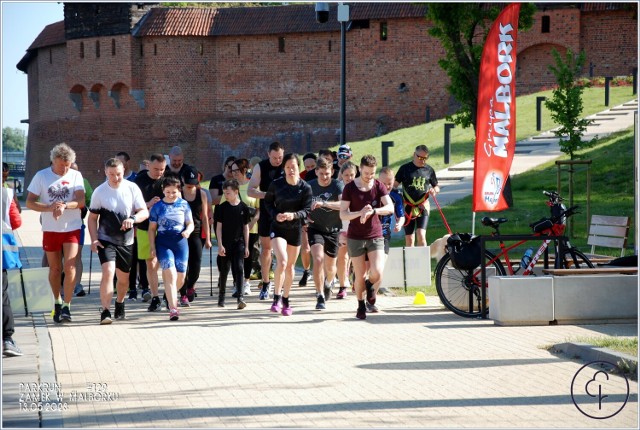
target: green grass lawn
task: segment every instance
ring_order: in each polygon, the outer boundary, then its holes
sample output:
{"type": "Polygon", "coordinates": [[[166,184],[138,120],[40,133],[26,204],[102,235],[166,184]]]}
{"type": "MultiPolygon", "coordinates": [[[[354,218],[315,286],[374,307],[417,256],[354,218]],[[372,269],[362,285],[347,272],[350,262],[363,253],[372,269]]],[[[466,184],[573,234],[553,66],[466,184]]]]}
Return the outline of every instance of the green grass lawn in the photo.
{"type": "MultiPolygon", "coordinates": [[[[416,145],[425,144],[430,150],[429,164],[437,171],[447,167],[444,163],[444,129],[445,119],[439,119],[429,123],[394,131],[385,135],[361,141],[349,142],[357,159],[364,154],[373,154],[379,161],[381,157],[381,141],[393,141],[394,145],[389,152],[389,165],[396,170],[401,165],[409,161],[416,145]]],[[[536,97],[543,96],[550,98],[552,92],[551,90],[517,97],[516,135],[519,141],[538,134],[544,131],[553,129],[559,126],[551,120],[550,112],[544,106],[542,110],[542,131],[536,131],[536,97]]],[[[610,87],[610,100],[609,107],[604,105],[604,88],[596,87],[586,88],[583,94],[583,116],[588,116],[634,99],[631,87],[610,87]]],[[[457,127],[451,130],[451,153],[450,166],[473,158],[474,154],[475,137],[473,128],[463,129],[457,127]]],[[[337,146],[331,149],[337,150],[337,146]]]]}

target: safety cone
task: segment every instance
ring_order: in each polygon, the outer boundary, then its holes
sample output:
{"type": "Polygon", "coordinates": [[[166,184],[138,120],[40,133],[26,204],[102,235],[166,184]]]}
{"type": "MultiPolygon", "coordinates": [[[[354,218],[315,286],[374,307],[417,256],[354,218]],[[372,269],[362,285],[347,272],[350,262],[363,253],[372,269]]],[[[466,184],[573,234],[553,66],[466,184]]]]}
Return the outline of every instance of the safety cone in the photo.
{"type": "Polygon", "coordinates": [[[415,296],[413,304],[416,305],[426,305],[427,303],[425,294],[422,292],[417,292],[415,296]]]}

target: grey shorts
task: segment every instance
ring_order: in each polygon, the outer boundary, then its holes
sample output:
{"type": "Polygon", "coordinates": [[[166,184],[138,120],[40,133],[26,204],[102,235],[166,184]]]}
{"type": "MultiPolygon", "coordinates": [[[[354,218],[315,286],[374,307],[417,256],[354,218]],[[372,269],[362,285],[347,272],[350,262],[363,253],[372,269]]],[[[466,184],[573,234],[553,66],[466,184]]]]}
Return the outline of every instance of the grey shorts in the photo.
{"type": "Polygon", "coordinates": [[[363,240],[347,238],[348,255],[352,258],[359,257],[373,251],[384,251],[384,237],[369,239],[363,240]]]}

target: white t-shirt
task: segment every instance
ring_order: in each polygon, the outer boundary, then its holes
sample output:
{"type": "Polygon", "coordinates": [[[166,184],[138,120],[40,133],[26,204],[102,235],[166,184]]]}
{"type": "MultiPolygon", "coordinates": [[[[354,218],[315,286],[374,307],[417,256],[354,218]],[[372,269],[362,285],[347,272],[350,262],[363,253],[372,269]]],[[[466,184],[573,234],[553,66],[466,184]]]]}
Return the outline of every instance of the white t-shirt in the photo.
{"type": "MultiPolygon", "coordinates": [[[[28,187],[27,191],[39,196],[39,202],[49,205],[58,201],[66,202],[74,200],[74,193],[79,190],[84,190],[84,184],[82,176],[80,172],[70,168],[65,176],[59,176],[52,171],[50,166],[36,173],[28,187]]],[[[81,229],[82,223],[80,209],[65,209],[61,217],[55,220],[53,216],[53,212],[42,212],[42,230],[49,232],[69,232],[81,229]]]]}
{"type": "Polygon", "coordinates": [[[89,209],[91,212],[99,215],[98,239],[107,241],[117,245],[130,245],[134,243],[134,233],[133,229],[126,231],[120,230],[123,221],[129,217],[135,214],[138,210],[146,208],[146,203],[139,187],[134,183],[124,179],[120,184],[118,188],[112,188],[107,181],[97,187],[93,192],[89,209]]]}

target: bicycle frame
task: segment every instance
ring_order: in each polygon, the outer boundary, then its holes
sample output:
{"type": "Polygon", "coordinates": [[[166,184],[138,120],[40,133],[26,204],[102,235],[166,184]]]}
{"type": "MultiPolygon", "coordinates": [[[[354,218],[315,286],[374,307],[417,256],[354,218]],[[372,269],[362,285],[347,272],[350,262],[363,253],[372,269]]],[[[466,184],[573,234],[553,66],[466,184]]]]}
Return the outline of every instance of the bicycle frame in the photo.
{"type": "MultiPolygon", "coordinates": [[[[558,240],[553,238],[545,238],[551,236],[560,236],[564,233],[565,227],[564,225],[553,225],[551,228],[547,229],[540,233],[533,233],[531,236],[543,238],[542,243],[534,255],[522,274],[523,276],[530,275],[540,258],[547,250],[552,240],[558,240]]],[[[517,271],[513,271],[513,265],[512,261],[509,257],[509,251],[510,251],[532,240],[530,237],[526,239],[522,239],[512,245],[506,246],[504,240],[500,239],[499,242],[501,252],[485,264],[485,266],[490,266],[497,260],[504,258],[507,268],[507,273],[511,276],[515,275],[517,271]]],[[[496,230],[491,235],[491,237],[496,237],[500,236],[500,232],[496,230]]],[[[480,269],[474,273],[474,277],[479,275],[480,269]]],[[[558,250],[556,246],[553,253],[557,254],[558,250]]]]}

